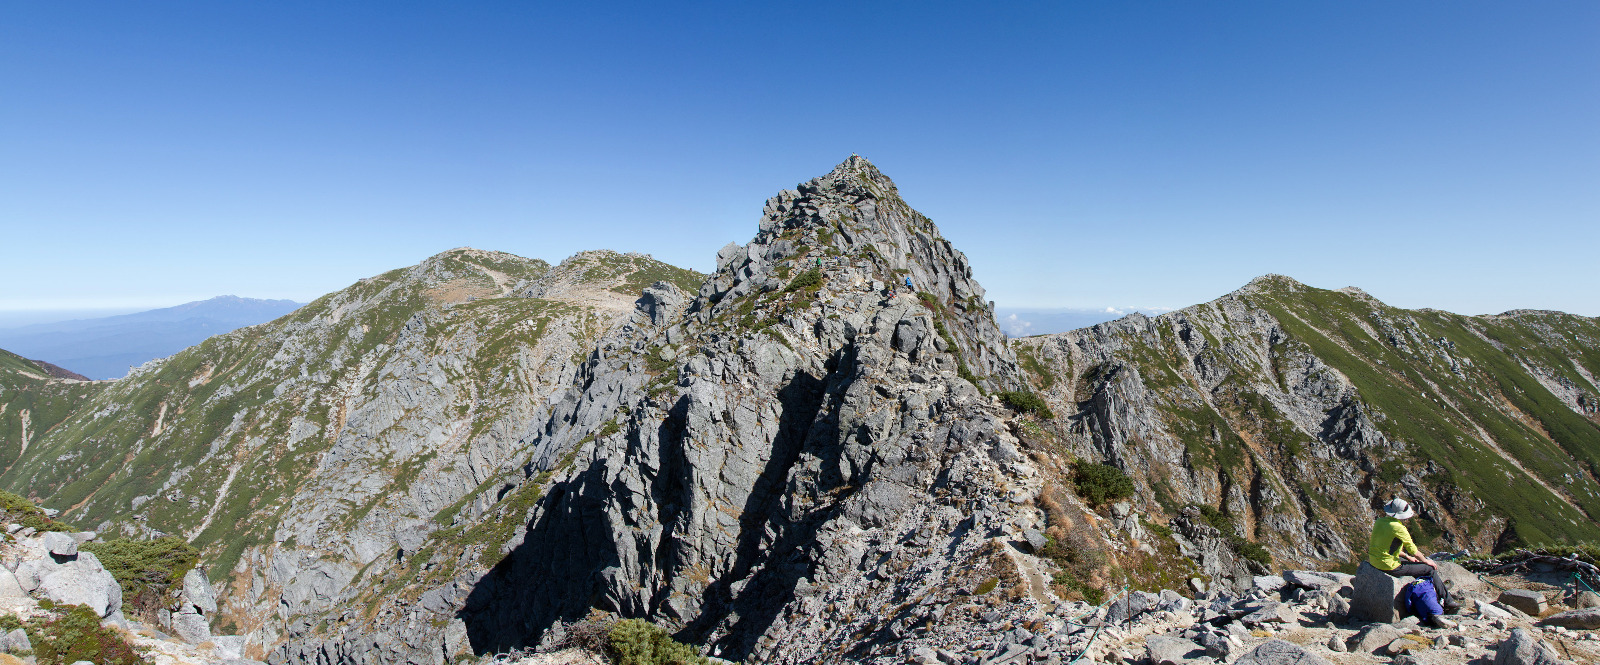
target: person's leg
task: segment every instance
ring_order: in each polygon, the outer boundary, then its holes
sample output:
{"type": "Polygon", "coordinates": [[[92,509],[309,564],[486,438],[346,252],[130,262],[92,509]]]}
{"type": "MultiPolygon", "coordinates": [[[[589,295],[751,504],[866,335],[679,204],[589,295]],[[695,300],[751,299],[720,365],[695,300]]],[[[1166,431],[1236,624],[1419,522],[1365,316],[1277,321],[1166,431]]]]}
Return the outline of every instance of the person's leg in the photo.
{"type": "Polygon", "coordinates": [[[1383,571],[1392,576],[1397,577],[1407,576],[1412,577],[1432,576],[1436,568],[1425,563],[1413,562],[1404,563],[1392,570],[1383,571]]]}

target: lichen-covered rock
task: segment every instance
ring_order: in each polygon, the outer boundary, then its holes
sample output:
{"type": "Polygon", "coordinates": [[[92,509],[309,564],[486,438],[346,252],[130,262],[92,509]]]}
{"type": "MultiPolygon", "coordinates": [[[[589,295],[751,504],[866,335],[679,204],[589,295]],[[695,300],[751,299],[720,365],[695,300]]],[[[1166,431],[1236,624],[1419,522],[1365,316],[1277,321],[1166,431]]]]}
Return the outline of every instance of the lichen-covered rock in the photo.
{"type": "Polygon", "coordinates": [[[1279,639],[1273,639],[1262,644],[1241,656],[1238,660],[1234,661],[1234,665],[1332,665],[1329,661],[1293,643],[1279,639]]]}
{"type": "Polygon", "coordinates": [[[1544,618],[1539,621],[1540,625],[1558,626],[1573,629],[1595,630],[1600,628],[1600,607],[1591,607],[1583,609],[1576,609],[1558,613],[1544,618]]]}

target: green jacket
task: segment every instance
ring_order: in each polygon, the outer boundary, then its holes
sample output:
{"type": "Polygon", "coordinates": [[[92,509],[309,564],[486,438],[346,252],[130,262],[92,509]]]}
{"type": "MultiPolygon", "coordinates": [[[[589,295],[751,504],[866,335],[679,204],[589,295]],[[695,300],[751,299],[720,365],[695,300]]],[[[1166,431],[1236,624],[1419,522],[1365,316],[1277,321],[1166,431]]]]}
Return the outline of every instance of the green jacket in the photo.
{"type": "Polygon", "coordinates": [[[1415,545],[1405,525],[1399,520],[1386,515],[1377,518],[1369,543],[1369,563],[1381,570],[1392,570],[1400,566],[1401,562],[1397,555],[1401,551],[1414,556],[1420,556],[1420,552],[1415,545]]]}

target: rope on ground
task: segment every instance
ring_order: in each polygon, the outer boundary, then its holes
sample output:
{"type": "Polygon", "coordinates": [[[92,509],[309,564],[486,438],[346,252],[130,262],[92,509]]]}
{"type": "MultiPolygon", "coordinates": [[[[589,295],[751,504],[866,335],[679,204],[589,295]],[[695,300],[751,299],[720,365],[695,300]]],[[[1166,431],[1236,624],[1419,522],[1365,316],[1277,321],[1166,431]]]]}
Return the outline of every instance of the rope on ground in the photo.
{"type": "MultiPolygon", "coordinates": [[[[1095,631],[1088,642],[1081,651],[1068,662],[1067,665],[1073,665],[1086,655],[1092,647],[1093,644],[1104,627],[1106,622],[1102,620],[1098,622],[1100,624],[1095,627],[1095,631]]],[[[1097,614],[1109,606],[1113,602],[1127,593],[1128,586],[1124,585],[1121,591],[1092,612],[1079,618],[1086,618],[1097,614]]]]}

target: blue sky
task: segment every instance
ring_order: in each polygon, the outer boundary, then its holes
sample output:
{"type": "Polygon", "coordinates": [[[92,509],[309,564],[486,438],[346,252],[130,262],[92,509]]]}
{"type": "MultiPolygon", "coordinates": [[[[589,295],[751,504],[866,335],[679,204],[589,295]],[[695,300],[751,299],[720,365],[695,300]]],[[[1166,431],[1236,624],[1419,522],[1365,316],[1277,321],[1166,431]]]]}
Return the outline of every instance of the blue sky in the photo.
{"type": "Polygon", "coordinates": [[[1393,304],[1481,314],[1526,306],[1600,315],[1600,3],[1505,2],[599,3],[36,3],[0,0],[0,235],[0,310],[158,307],[222,294],[303,300],[463,244],[555,261],[585,248],[637,251],[706,271],[721,244],[750,239],[765,197],[828,170],[854,151],[875,161],[972,261],[978,278],[1002,306],[1038,308],[1174,308],[1217,297],[1266,272],[1285,273],[1317,287],[1356,285],[1393,304]]]}

